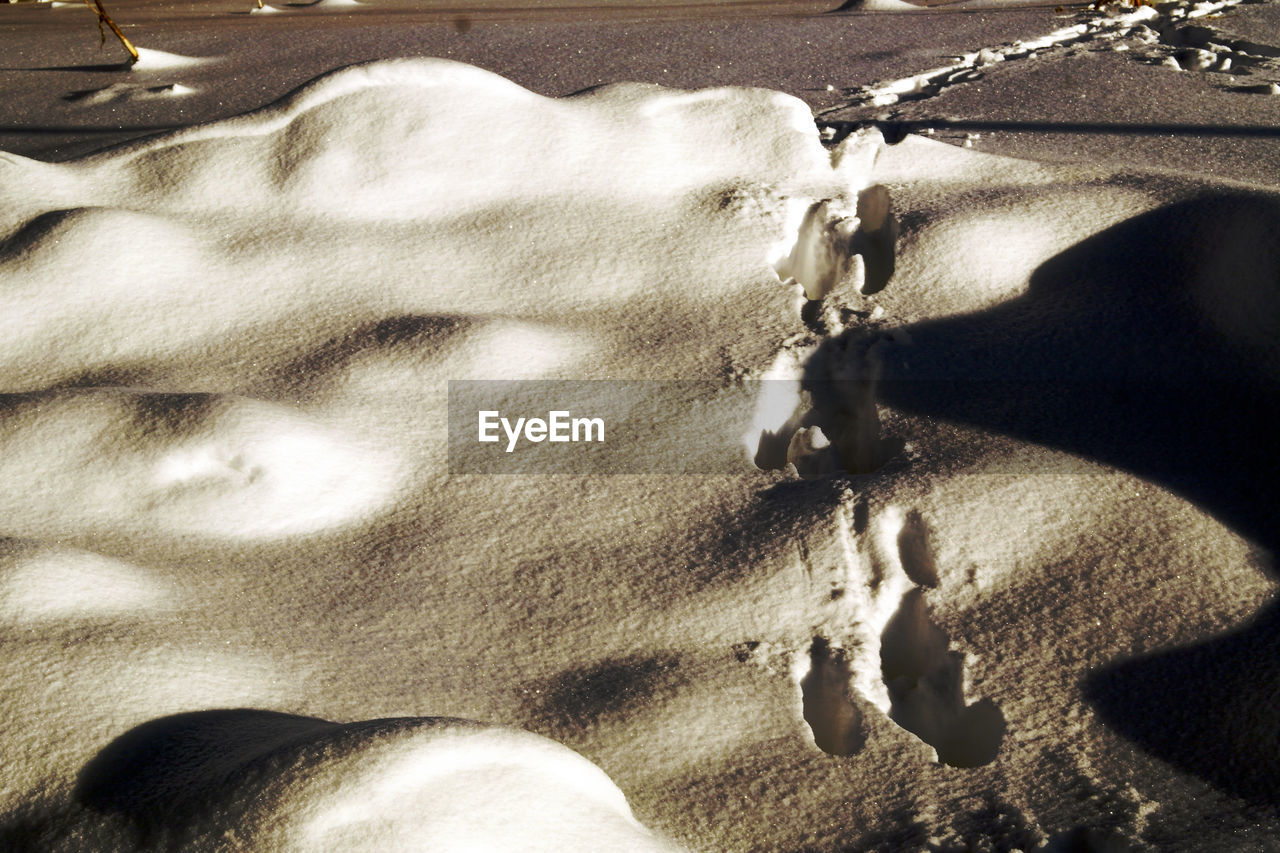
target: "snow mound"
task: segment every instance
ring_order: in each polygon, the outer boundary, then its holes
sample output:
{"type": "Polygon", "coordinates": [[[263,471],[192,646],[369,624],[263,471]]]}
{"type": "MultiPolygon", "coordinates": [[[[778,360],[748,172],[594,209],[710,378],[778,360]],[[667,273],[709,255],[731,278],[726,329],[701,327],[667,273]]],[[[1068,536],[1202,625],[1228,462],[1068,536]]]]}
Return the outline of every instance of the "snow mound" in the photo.
{"type": "Polygon", "coordinates": [[[833,222],[858,209],[869,159],[850,156],[834,168],[803,102],[776,92],[738,88],[687,92],[619,84],[566,100],[545,99],[481,69],[442,60],[403,60],[353,67],[327,76],[274,106],[247,116],[186,130],[65,165],[0,157],[0,273],[6,346],[0,358],[7,390],[32,390],[115,371],[132,362],[194,365],[193,352],[229,358],[287,356],[280,346],[321,342],[354,326],[400,315],[562,315],[568,311],[647,300],[700,302],[768,275],[770,261],[805,239],[831,245],[805,264],[811,291],[826,291],[854,269],[846,253],[866,249],[870,268],[885,270],[888,227],[880,210],[875,233],[846,234],[822,216],[809,216],[802,236],[795,211],[830,210],[833,222]]]}
{"type": "Polygon", "coordinates": [[[443,852],[476,850],[585,851],[602,850],[673,851],[635,821],[621,791],[599,768],[566,747],[524,731],[447,718],[382,719],[341,725],[318,719],[249,709],[194,712],[156,719],[130,730],[106,746],[81,772],[75,797],[92,810],[122,818],[144,834],[189,849],[208,849],[231,832],[246,849],[283,851],[428,849],[443,852]]]}
{"type": "Polygon", "coordinates": [[[620,84],[567,100],[546,99],[481,69],[443,60],[402,60],[358,66],[324,77],[278,106],[246,117],[182,132],[111,158],[120,191],[137,191],[166,206],[177,200],[172,190],[189,188],[219,176],[236,181],[208,202],[252,206],[288,202],[301,212],[352,217],[418,217],[452,213],[502,201],[517,185],[523,193],[563,194],[570,189],[614,197],[653,197],[756,172],[813,177],[826,160],[811,133],[778,134],[776,122],[807,131],[812,123],[804,103],[779,93],[756,90],[662,91],[650,86],[620,84]],[[183,186],[173,187],[173,168],[157,175],[156,160],[180,159],[183,186]],[[572,177],[546,167],[556,158],[576,165],[572,177]],[[689,155],[710,138],[715,146],[701,156],[689,155]]]}
{"type": "Polygon", "coordinates": [[[205,65],[219,60],[215,58],[187,56],[144,47],[137,47],[139,58],[131,67],[135,70],[146,71],[169,70],[205,65]]]}
{"type": "Polygon", "coordinates": [[[9,486],[0,500],[6,533],[34,538],[78,538],[114,535],[125,529],[140,541],[189,537],[228,541],[259,541],[342,526],[377,510],[394,496],[398,480],[393,457],[283,405],[235,397],[203,394],[160,394],[109,389],[33,395],[10,402],[0,417],[0,470],[9,486]]]}
{"type": "Polygon", "coordinates": [[[10,541],[0,552],[0,621],[15,624],[46,624],[64,620],[100,619],[149,612],[165,612],[177,607],[176,590],[169,584],[127,563],[90,552],[10,541]]]}

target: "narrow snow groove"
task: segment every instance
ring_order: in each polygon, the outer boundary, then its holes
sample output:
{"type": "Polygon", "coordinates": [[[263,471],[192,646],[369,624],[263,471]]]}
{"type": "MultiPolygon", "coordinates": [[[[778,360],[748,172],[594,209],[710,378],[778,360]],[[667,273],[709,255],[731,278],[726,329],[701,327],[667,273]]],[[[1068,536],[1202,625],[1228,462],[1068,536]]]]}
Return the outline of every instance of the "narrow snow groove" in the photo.
{"type": "Polygon", "coordinates": [[[1122,37],[1145,22],[1159,17],[1172,21],[1203,17],[1240,4],[1246,0],[1213,0],[1209,2],[1189,4],[1164,11],[1145,5],[1117,14],[1109,12],[1091,12],[1088,19],[1035,39],[1018,41],[994,47],[987,47],[959,56],[952,64],[928,70],[906,77],[845,90],[850,99],[844,103],[818,111],[818,117],[859,106],[888,106],[905,101],[934,97],[946,88],[976,79],[983,69],[1001,62],[1026,58],[1065,48],[1078,43],[1102,38],[1111,39],[1122,37]]]}

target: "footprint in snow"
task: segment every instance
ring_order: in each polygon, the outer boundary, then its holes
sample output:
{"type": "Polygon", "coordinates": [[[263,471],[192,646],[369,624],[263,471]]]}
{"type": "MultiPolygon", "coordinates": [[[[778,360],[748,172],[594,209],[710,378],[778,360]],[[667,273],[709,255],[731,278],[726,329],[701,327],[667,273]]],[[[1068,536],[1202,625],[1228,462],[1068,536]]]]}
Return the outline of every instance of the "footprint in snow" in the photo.
{"type": "MultiPolygon", "coordinates": [[[[868,524],[865,504],[858,502],[844,533],[847,576],[837,581],[834,593],[828,593],[830,618],[807,650],[808,666],[798,679],[804,717],[817,747],[830,754],[843,757],[859,752],[866,742],[863,707],[870,704],[934,749],[938,762],[956,767],[978,767],[996,759],[1007,727],[1001,709],[988,697],[967,704],[964,689],[964,652],[952,650],[949,636],[931,620],[926,593],[940,583],[927,523],[919,512],[886,508],[877,522],[868,524]]],[[[823,564],[823,555],[801,553],[810,566],[823,564]]]]}

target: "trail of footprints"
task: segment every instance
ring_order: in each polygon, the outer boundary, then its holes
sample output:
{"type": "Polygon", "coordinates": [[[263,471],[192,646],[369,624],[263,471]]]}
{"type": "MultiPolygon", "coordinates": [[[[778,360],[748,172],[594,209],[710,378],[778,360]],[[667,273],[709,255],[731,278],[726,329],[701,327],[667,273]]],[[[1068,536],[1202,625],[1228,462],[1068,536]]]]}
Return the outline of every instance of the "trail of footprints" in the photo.
{"type": "Polygon", "coordinates": [[[1175,19],[1136,27],[1127,35],[1134,42],[1133,55],[1141,61],[1162,65],[1178,70],[1230,72],[1234,91],[1268,94],[1280,94],[1280,48],[1235,37],[1214,27],[1175,19]]]}
{"type": "MultiPolygon", "coordinates": [[[[941,584],[923,514],[888,505],[872,521],[870,504],[846,488],[835,516],[835,536],[820,536],[820,544],[797,542],[798,558],[821,618],[806,649],[791,650],[791,672],[800,690],[802,714],[817,747],[834,756],[852,756],[865,746],[864,707],[868,703],[934,749],[938,762],[957,767],[976,767],[993,761],[1001,745],[1006,727],[1002,712],[989,698],[967,705],[964,692],[964,653],[951,650],[950,637],[930,619],[925,592],[941,584]]],[[[856,239],[821,239],[831,228],[803,228],[787,263],[777,269],[780,279],[794,281],[799,269],[811,270],[810,279],[830,279],[823,288],[806,286],[801,318],[810,333],[786,344],[768,377],[790,380],[766,391],[755,423],[769,425],[760,432],[754,458],[759,468],[788,468],[804,479],[874,472],[902,449],[902,441],[882,435],[876,400],[881,348],[894,343],[896,333],[862,325],[850,329],[835,286],[847,277],[864,297],[882,289],[893,272],[897,225],[887,189],[874,185],[860,192],[856,218],[846,225],[856,239]],[[869,255],[876,262],[848,277],[831,257],[842,249],[869,255]]],[[[737,647],[739,660],[769,659],[777,644],[750,642],[737,647]]]]}
{"type": "MultiPolygon", "coordinates": [[[[929,617],[928,594],[941,585],[927,523],[921,513],[888,506],[872,521],[868,504],[847,491],[836,515],[836,534],[827,548],[802,547],[799,554],[823,619],[806,648],[792,650],[791,670],[800,690],[803,717],[818,748],[837,757],[857,754],[867,742],[865,714],[874,708],[934,749],[938,762],[956,767],[977,767],[993,761],[999,750],[1007,727],[1001,709],[988,697],[966,704],[964,685],[964,652],[952,650],[949,636],[929,617]]],[[[739,659],[747,660],[766,644],[749,643],[740,648],[739,659]]]]}
{"type": "Polygon", "coordinates": [[[1036,39],[988,47],[956,57],[952,63],[903,78],[843,89],[846,100],[818,112],[819,119],[859,108],[874,109],[937,96],[950,87],[980,80],[988,71],[1007,62],[1078,49],[1124,52],[1138,61],[1184,71],[1229,72],[1232,92],[1280,94],[1280,47],[1240,38],[1201,22],[1208,17],[1230,14],[1234,7],[1266,2],[1262,0],[1209,0],[1202,2],[1139,4],[1119,0],[1100,9],[1088,8],[1074,14],[1075,22],[1036,39]]]}

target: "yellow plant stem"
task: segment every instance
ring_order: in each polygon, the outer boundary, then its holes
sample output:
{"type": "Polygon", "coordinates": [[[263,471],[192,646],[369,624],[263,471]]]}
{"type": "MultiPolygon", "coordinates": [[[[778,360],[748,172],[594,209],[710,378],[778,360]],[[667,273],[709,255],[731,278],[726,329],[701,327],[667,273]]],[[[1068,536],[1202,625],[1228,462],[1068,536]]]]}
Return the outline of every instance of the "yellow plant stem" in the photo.
{"type": "Polygon", "coordinates": [[[98,14],[100,28],[104,23],[120,41],[131,56],[131,64],[139,61],[139,54],[136,48],[114,22],[106,11],[101,0],[85,0],[86,4],[98,14]]]}

